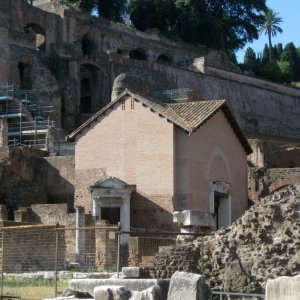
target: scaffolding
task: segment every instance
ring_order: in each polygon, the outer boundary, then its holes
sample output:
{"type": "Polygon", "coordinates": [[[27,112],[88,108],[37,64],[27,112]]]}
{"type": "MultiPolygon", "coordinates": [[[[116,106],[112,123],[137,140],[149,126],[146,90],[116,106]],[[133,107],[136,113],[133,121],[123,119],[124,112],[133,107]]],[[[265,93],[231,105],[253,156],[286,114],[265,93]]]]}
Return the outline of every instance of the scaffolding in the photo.
{"type": "Polygon", "coordinates": [[[32,147],[43,150],[47,150],[47,137],[49,128],[54,125],[50,118],[50,114],[54,111],[53,106],[45,106],[40,100],[36,100],[31,90],[22,90],[12,85],[8,85],[0,86],[0,117],[1,117],[7,120],[8,130],[7,134],[8,136],[8,143],[10,147],[32,147]]]}

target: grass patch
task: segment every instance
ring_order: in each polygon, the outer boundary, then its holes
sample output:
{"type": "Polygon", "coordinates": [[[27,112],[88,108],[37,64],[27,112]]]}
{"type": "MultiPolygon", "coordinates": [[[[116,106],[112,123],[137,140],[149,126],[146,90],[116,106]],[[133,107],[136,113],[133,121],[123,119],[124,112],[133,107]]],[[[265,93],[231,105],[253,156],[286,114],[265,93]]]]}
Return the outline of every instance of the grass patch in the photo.
{"type": "MultiPolygon", "coordinates": [[[[50,279],[49,280],[43,279],[26,279],[14,277],[5,277],[3,287],[3,292],[4,296],[8,296],[21,297],[22,300],[40,300],[46,298],[53,298],[55,291],[55,281],[50,279]]],[[[58,280],[58,291],[64,291],[68,286],[68,280],[58,280]]]]}

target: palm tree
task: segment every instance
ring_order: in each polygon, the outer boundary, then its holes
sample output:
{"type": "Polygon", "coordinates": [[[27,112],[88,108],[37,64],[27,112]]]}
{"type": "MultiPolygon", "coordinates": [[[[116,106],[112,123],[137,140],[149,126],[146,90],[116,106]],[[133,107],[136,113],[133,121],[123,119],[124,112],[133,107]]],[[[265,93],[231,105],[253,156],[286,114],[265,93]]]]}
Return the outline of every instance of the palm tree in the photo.
{"type": "Polygon", "coordinates": [[[273,10],[269,8],[265,11],[264,16],[265,20],[260,30],[260,34],[264,32],[268,36],[269,46],[269,60],[271,63],[272,59],[272,45],[271,38],[277,35],[277,33],[282,33],[283,31],[280,25],[282,22],[282,18],[278,16],[278,13],[273,10]]]}

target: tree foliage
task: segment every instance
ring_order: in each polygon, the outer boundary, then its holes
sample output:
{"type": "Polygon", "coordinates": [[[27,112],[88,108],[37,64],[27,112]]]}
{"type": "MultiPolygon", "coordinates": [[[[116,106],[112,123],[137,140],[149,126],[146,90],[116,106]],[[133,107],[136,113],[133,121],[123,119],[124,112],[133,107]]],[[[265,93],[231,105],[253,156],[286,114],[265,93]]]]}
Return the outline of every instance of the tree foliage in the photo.
{"type": "Polygon", "coordinates": [[[253,49],[249,48],[245,51],[244,63],[245,64],[241,65],[242,69],[249,71],[254,74],[258,77],[282,83],[289,84],[294,81],[300,81],[300,48],[296,48],[293,43],[289,43],[283,48],[282,44],[280,43],[273,47],[273,61],[269,63],[268,56],[268,45],[266,44],[264,48],[263,54],[255,56],[253,49]]]}
{"type": "Polygon", "coordinates": [[[132,23],[138,30],[144,30],[156,27],[167,35],[172,35],[185,41],[204,44],[208,46],[229,51],[240,48],[248,42],[258,38],[258,29],[263,23],[263,16],[262,11],[266,9],[265,0],[172,0],[130,0],[128,9],[132,23]]]}
{"type": "Polygon", "coordinates": [[[79,8],[83,11],[90,14],[94,11],[96,11],[99,17],[119,22],[123,20],[124,14],[126,10],[127,5],[127,1],[125,0],[68,0],[69,2],[79,8]]]}
{"type": "Polygon", "coordinates": [[[264,16],[264,23],[260,30],[260,33],[264,33],[268,36],[268,40],[269,46],[268,44],[269,54],[269,60],[271,63],[272,59],[272,37],[276,36],[278,32],[279,33],[282,33],[283,31],[280,25],[282,22],[282,18],[278,16],[278,13],[273,10],[269,8],[265,11],[264,16]]]}
{"type": "Polygon", "coordinates": [[[289,66],[289,72],[292,80],[296,80],[298,76],[299,61],[298,57],[297,50],[293,43],[288,43],[284,48],[284,49],[281,56],[281,61],[284,62],[288,62],[289,66]]]}
{"type": "Polygon", "coordinates": [[[254,50],[252,49],[254,48],[248,47],[245,53],[244,60],[244,64],[247,68],[252,69],[256,62],[256,55],[254,50]]]}
{"type": "Polygon", "coordinates": [[[126,10],[127,2],[126,0],[95,0],[95,8],[97,9],[99,17],[114,21],[119,22],[123,21],[124,14],[126,10]]]}

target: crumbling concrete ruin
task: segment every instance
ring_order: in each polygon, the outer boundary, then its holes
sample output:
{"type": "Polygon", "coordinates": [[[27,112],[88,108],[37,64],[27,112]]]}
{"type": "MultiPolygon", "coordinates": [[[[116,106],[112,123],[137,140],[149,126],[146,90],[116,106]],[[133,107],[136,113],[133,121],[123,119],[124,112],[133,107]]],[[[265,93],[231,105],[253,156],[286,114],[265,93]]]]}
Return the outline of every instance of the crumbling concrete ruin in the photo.
{"type": "Polygon", "coordinates": [[[211,288],[219,290],[259,293],[264,292],[267,280],[283,276],[294,276],[299,274],[300,270],[299,245],[299,226],[300,184],[286,187],[262,199],[254,205],[240,218],[229,227],[219,230],[213,236],[204,236],[203,261],[201,260],[202,246],[201,238],[192,242],[179,244],[175,246],[171,246],[166,249],[162,247],[161,253],[157,254],[151,271],[154,278],[170,278],[175,271],[179,269],[189,272],[203,273],[208,281],[211,288]]]}

